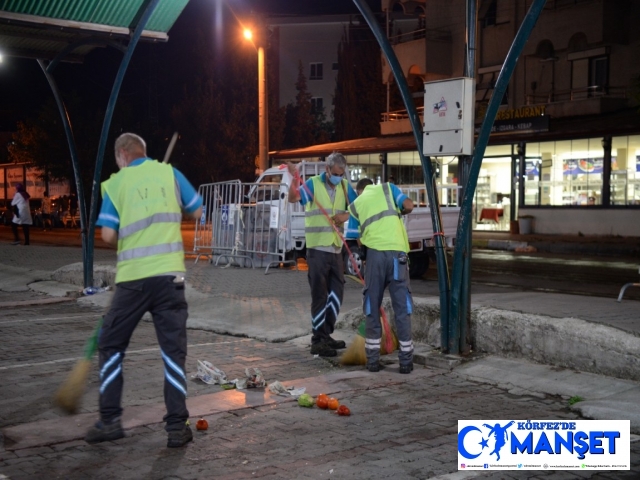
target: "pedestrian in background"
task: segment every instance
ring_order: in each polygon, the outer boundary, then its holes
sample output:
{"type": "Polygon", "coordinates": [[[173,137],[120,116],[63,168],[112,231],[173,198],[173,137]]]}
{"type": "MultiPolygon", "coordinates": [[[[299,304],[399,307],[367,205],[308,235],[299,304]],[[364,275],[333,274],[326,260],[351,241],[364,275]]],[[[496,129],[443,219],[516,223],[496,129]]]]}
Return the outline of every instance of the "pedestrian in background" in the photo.
{"type": "Polygon", "coordinates": [[[64,220],[69,213],[69,198],[67,195],[63,195],[61,199],[61,211],[62,209],[61,218],[64,220]]]}
{"type": "Polygon", "coordinates": [[[365,339],[366,367],[370,372],[377,372],[381,369],[379,361],[382,330],[380,320],[380,312],[384,291],[388,287],[394,313],[399,346],[400,373],[409,374],[413,369],[413,347],[411,331],[411,316],[413,305],[409,284],[408,252],[409,248],[407,234],[401,216],[410,213],[413,209],[413,202],[397,187],[389,182],[378,185],[369,184],[349,207],[350,214],[359,222],[360,242],[367,247],[367,252],[363,294],[363,308],[366,319],[365,339]]]}
{"type": "Polygon", "coordinates": [[[345,157],[336,151],[327,157],[326,171],[309,179],[305,183],[306,187],[300,188],[295,165],[288,163],[288,169],[293,178],[288,197],[290,202],[298,202],[305,206],[305,228],[306,256],[308,267],[308,280],[310,285],[312,298],[311,309],[312,329],[311,354],[327,357],[337,356],[337,349],[345,348],[345,342],[331,338],[343,299],[344,285],[344,264],[342,254],[342,241],[333,228],[332,223],[340,230],[350,217],[346,206],[356,198],[356,193],[344,176],[347,164],[345,157]],[[330,219],[326,218],[322,212],[320,206],[328,212],[330,219]]]}
{"type": "Polygon", "coordinates": [[[41,210],[42,216],[43,230],[46,231],[48,224],[50,229],[52,225],[51,214],[51,199],[47,190],[45,190],[43,197],[41,210]]]}
{"type": "Polygon", "coordinates": [[[20,240],[17,226],[21,224],[24,236],[24,245],[30,245],[29,232],[30,225],[33,223],[30,208],[29,200],[30,196],[26,191],[22,183],[16,183],[15,188],[16,192],[11,203],[14,214],[11,225],[15,241],[11,245],[20,245],[20,240]]]}
{"type": "Polygon", "coordinates": [[[125,437],[121,426],[123,377],[123,359],[132,334],[144,313],[151,312],[164,366],[165,429],[168,433],[167,447],[180,447],[191,441],[193,436],[188,420],[189,414],[186,405],[187,387],[185,369],[187,350],[186,324],[188,313],[185,297],[185,267],[181,228],[182,213],[195,220],[201,216],[202,200],[193,187],[179,171],[166,164],[147,158],[145,141],[133,133],[124,133],[117,138],[114,149],[117,164],[120,171],[102,184],[102,205],[97,224],[102,227],[101,236],[106,243],[117,247],[116,289],[111,306],[104,319],[98,342],[100,374],[100,420],[88,432],[84,440],[91,444],[125,437]]]}
{"type": "Polygon", "coordinates": [[[78,208],[78,201],[77,196],[73,193],[72,193],[69,198],[69,211],[72,218],[75,218],[78,208]]]}

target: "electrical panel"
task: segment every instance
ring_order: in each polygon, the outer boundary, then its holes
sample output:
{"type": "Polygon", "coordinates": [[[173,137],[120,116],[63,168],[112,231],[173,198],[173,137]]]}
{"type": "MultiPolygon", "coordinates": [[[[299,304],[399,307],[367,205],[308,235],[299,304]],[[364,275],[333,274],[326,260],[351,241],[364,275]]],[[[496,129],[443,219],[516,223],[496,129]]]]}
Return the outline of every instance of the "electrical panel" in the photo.
{"type": "Polygon", "coordinates": [[[428,156],[443,156],[472,155],[474,138],[475,79],[463,77],[425,83],[424,104],[423,145],[423,153],[428,156]]]}

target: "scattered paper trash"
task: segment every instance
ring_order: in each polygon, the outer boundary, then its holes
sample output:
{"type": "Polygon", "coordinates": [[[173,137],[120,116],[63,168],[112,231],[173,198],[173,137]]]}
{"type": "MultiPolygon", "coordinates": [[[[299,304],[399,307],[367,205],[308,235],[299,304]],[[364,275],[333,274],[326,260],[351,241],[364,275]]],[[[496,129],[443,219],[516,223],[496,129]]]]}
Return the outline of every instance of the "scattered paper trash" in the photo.
{"type": "Polygon", "coordinates": [[[239,389],[262,388],[266,386],[266,382],[260,370],[256,368],[246,368],[245,371],[246,378],[242,379],[235,380],[236,388],[239,389]]]}
{"type": "Polygon", "coordinates": [[[307,387],[301,387],[297,388],[293,386],[289,387],[283,386],[279,381],[275,381],[269,384],[269,388],[270,392],[277,395],[286,396],[290,396],[297,397],[305,393],[307,387]]]}
{"type": "Polygon", "coordinates": [[[207,384],[211,385],[218,384],[223,385],[229,383],[227,379],[226,374],[221,370],[212,365],[210,362],[197,360],[197,373],[191,376],[191,378],[197,378],[207,384]]]}

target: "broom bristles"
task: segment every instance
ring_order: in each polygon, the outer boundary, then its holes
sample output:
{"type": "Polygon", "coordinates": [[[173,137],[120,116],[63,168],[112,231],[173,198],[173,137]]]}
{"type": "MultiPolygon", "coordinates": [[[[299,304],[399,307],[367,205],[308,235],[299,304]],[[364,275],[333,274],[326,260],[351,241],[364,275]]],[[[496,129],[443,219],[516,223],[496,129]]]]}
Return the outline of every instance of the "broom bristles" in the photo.
{"type": "Polygon", "coordinates": [[[91,367],[91,360],[85,359],[81,359],[76,364],[66,380],[60,387],[56,393],[54,399],[54,403],[62,409],[65,413],[71,414],[76,413],[78,409],[80,401],[84,393],[86,383],[91,367]]]}
{"type": "MultiPolygon", "coordinates": [[[[340,358],[340,363],[343,365],[366,365],[367,359],[365,349],[365,339],[359,334],[355,336],[353,341],[344,352],[340,358]]],[[[383,331],[381,342],[381,355],[389,354],[396,350],[398,346],[398,340],[392,330],[390,331],[390,338],[393,349],[387,352],[387,345],[385,332],[383,331]]]]}
{"type": "Polygon", "coordinates": [[[343,353],[340,359],[340,363],[343,365],[366,365],[365,340],[361,335],[356,335],[353,341],[343,353]]]}

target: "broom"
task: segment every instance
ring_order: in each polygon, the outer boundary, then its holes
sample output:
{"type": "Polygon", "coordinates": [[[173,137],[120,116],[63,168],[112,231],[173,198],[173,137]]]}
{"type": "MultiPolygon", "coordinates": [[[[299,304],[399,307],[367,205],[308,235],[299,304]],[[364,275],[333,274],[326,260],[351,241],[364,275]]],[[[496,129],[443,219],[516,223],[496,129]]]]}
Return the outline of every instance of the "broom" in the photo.
{"type": "Polygon", "coordinates": [[[87,378],[91,368],[91,360],[97,349],[98,338],[103,320],[101,316],[94,331],[85,344],[84,357],[78,361],[66,380],[57,391],[54,397],[54,403],[67,413],[72,414],[76,413],[85,388],[87,378]]]}
{"type": "MultiPolygon", "coordinates": [[[[356,337],[340,357],[340,363],[343,365],[365,365],[367,360],[365,349],[366,327],[366,319],[363,319],[359,324],[356,337]]],[[[382,329],[381,348],[381,355],[385,355],[394,352],[398,347],[398,340],[394,333],[389,326],[388,320],[384,309],[380,307],[382,329]]],[[[363,285],[365,284],[360,277],[357,281],[363,285]]],[[[354,269],[359,273],[355,264],[354,269]]]]}
{"type": "MultiPolygon", "coordinates": [[[[365,319],[360,324],[358,334],[352,343],[345,351],[340,359],[341,364],[346,365],[366,365],[365,338],[365,319]]],[[[331,220],[330,216],[324,208],[319,203],[315,201],[313,194],[300,177],[296,170],[295,177],[299,183],[325,216],[342,242],[348,252],[349,258],[361,284],[364,285],[364,280],[351,251],[342,234],[331,220]]],[[[381,350],[382,354],[390,353],[397,348],[398,343],[390,327],[384,309],[380,307],[382,331],[383,330],[381,350]]],[[[286,165],[280,165],[281,169],[286,168],[286,165]]]]}

